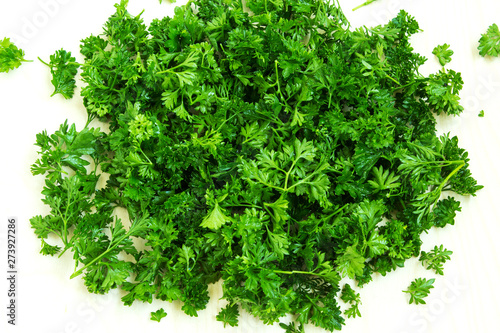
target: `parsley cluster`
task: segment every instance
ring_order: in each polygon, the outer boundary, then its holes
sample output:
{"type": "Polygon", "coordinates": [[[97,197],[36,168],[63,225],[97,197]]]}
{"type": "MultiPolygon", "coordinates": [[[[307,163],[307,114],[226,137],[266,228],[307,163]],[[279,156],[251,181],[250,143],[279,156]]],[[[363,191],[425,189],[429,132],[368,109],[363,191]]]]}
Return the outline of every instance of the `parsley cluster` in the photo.
{"type": "MultiPolygon", "coordinates": [[[[105,24],[103,34],[81,40],[82,64],[78,64],[68,51],[59,50],[49,59],[55,92],[71,99],[76,86],[75,75],[79,69],[82,81],[80,93],[89,118],[83,129],[65,121],[54,134],[38,133],[39,158],[32,166],[33,175],[44,175],[43,202],[50,207],[49,215],[32,217],[31,225],[42,244],[41,252],[47,256],[71,252],[75,261],[74,277],[81,275],[89,292],[103,294],[117,287],[126,292],[123,303],[181,300],[183,312],[194,317],[209,301],[208,285],[222,279],[225,305],[216,318],[226,325],[237,326],[240,309],[246,310],[267,324],[278,323],[286,314],[293,314],[293,322],[280,325],[289,332],[300,332],[307,322],[333,332],[345,323],[338,299],[350,303],[346,316],[359,316],[360,297],[349,285],[339,286],[344,277],[361,287],[372,280],[374,274],[384,275],[404,265],[407,259],[420,255],[423,231],[452,224],[461,204],[450,194],[473,195],[480,189],[468,168],[470,158],[454,136],[436,134],[436,114],[457,115],[463,111],[458,94],[463,84],[460,73],[444,68],[426,78],[417,71],[427,58],[415,53],[408,39],[420,29],[415,19],[403,11],[385,25],[352,29],[338,4],[317,0],[250,0],[244,8],[239,0],[195,0],[175,10],[175,16],[156,19],[148,27],[140,17],[127,12],[127,0],[122,0],[105,24]],[[118,208],[127,212],[130,223],[115,216],[118,208]],[[102,122],[106,130],[91,126],[102,122]]],[[[430,259],[430,254],[423,259],[431,268],[440,269],[442,261],[430,259]]],[[[151,313],[151,319],[160,321],[167,314],[162,309],[151,313]]],[[[438,51],[447,63],[451,54],[445,48],[438,51]]]]}

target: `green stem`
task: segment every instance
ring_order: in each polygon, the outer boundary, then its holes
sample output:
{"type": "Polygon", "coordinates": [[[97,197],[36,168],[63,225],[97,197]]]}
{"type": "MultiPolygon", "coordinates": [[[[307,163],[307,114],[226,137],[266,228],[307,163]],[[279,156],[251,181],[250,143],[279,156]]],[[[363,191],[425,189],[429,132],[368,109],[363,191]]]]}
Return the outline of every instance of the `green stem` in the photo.
{"type": "Polygon", "coordinates": [[[391,80],[397,84],[398,86],[402,86],[401,85],[397,80],[386,74],[386,78],[387,78],[391,80]]]}
{"type": "Polygon", "coordinates": [[[278,87],[278,92],[282,99],[285,103],[287,105],[288,105],[287,100],[284,96],[281,90],[281,88],[279,80],[278,63],[277,59],[276,61],[275,59],[275,65],[276,77],[276,81],[275,85],[279,86],[278,87]]]}
{"type": "Polygon", "coordinates": [[[320,275],[314,272],[300,271],[295,270],[289,271],[277,270],[273,270],[274,273],[281,274],[285,274],[289,275],[298,274],[313,275],[318,275],[316,276],[320,275]]]}
{"type": "MultiPolygon", "coordinates": [[[[443,181],[438,188],[439,190],[440,191],[441,191],[448,181],[465,165],[465,162],[462,160],[458,160],[460,161],[451,161],[454,162],[461,162],[460,165],[457,166],[443,181]]],[[[459,164],[457,163],[451,163],[454,164],[459,164]]]]}
{"type": "Polygon", "coordinates": [[[345,204],[345,205],[339,208],[331,214],[328,216],[324,218],[322,219],[326,221],[328,220],[339,213],[347,207],[349,206],[349,204],[345,204]]]}
{"type": "Polygon", "coordinates": [[[111,241],[108,247],[105,251],[95,258],[90,262],[71,275],[70,278],[71,279],[80,275],[86,269],[98,261],[103,257],[109,252],[116,248],[122,241],[128,237],[133,229],[132,227],[126,234],[119,238],[119,240],[115,242],[115,244],[111,246],[112,242],[114,241],[111,241]]]}
{"type": "Polygon", "coordinates": [[[394,91],[405,88],[414,84],[426,81],[427,79],[428,78],[424,78],[420,79],[417,79],[413,81],[403,85],[401,85],[397,87],[395,87],[393,91],[394,91]]]}
{"type": "Polygon", "coordinates": [[[355,11],[374,2],[378,0],[369,0],[356,7],[351,10],[355,11]]]}
{"type": "MultiPolygon", "coordinates": [[[[73,65],[82,66],[93,67],[97,67],[95,66],[90,64],[84,63],[73,62],[69,62],[65,64],[68,65],[73,65]]],[[[55,65],[50,64],[44,61],[39,57],[38,56],[38,60],[50,68],[55,67],[55,65]]]]}

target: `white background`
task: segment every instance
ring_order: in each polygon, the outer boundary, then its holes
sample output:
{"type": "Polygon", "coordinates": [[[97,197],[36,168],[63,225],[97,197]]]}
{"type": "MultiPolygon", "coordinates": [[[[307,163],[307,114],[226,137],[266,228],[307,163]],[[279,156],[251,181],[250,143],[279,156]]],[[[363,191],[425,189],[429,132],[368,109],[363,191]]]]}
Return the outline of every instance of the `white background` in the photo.
{"type": "MultiPolygon", "coordinates": [[[[90,332],[228,332],[282,332],[278,326],[266,326],[243,313],[239,327],[225,329],[214,317],[222,305],[220,285],[211,286],[212,299],[207,309],[199,312],[199,318],[188,317],[180,310],[181,304],[157,302],[126,307],[120,302],[121,292],[113,291],[107,296],[89,295],[80,278],[68,279],[74,269],[70,252],[59,259],[39,255],[40,244],[29,225],[31,216],[48,213],[41,201],[42,176],[32,177],[29,168],[36,158],[35,135],[45,129],[51,134],[66,119],[83,127],[86,115],[78,96],[68,101],[59,96],[49,97],[52,92],[49,70],[35,58],[46,58],[60,47],[78,54],[80,40],[92,34],[99,34],[103,23],[115,9],[111,0],[35,0],[12,1],[2,0],[0,6],[0,38],[11,37],[26,53],[26,58],[34,60],[7,74],[0,74],[0,142],[1,146],[0,209],[0,332],[77,333],[90,332]],[[18,218],[18,327],[7,326],[6,235],[7,219],[10,215],[18,218]],[[150,313],[161,307],[167,311],[168,316],[159,323],[149,321],[150,313]]],[[[355,12],[350,11],[363,0],[341,0],[342,8],[353,26],[384,24],[403,8],[415,17],[424,31],[412,39],[415,49],[429,59],[420,72],[427,74],[438,71],[440,66],[431,52],[439,44],[448,43],[455,53],[448,67],[462,73],[465,84],[461,94],[464,111],[461,117],[439,119],[439,131],[458,135],[461,146],[469,151],[471,170],[474,176],[485,188],[472,198],[461,198],[462,210],[456,220],[456,225],[437,230],[423,236],[425,251],[440,244],[453,251],[452,260],[445,264],[445,276],[438,276],[424,269],[416,259],[407,261],[405,267],[384,277],[375,276],[374,281],[358,291],[362,296],[361,318],[347,319],[343,332],[387,332],[391,333],[436,332],[498,332],[500,308],[499,262],[500,246],[497,239],[500,233],[498,191],[499,185],[500,58],[483,58],[478,55],[477,47],[480,36],[494,22],[500,25],[500,4],[498,0],[380,0],[355,12]],[[407,295],[402,292],[415,277],[437,278],[425,305],[409,305],[407,295]],[[483,119],[477,116],[482,109],[486,115],[483,119]]],[[[153,18],[172,14],[173,6],[153,0],[130,0],[129,11],[134,15],[145,9],[143,17],[147,23],[153,18]]],[[[306,332],[324,332],[314,327],[307,327],[306,332]]]]}

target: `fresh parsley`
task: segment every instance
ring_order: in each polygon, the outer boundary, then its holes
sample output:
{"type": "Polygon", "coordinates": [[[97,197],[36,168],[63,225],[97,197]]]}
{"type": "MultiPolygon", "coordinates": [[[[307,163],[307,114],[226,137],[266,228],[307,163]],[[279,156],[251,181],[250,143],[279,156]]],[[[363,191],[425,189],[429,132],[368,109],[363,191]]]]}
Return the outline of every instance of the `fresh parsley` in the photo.
{"type": "Polygon", "coordinates": [[[167,314],[163,308],[160,308],[160,309],[154,312],[151,312],[151,320],[154,321],[160,322],[162,318],[166,317],[167,315],[167,314]]]}
{"type": "Polygon", "coordinates": [[[357,317],[355,316],[361,317],[361,312],[360,314],[359,306],[361,303],[360,294],[355,292],[351,287],[350,285],[346,283],[342,289],[342,291],[340,297],[343,301],[351,305],[350,306],[350,307],[344,311],[344,313],[348,318],[353,317],[357,317]]]}
{"type": "Polygon", "coordinates": [[[479,40],[479,47],[478,45],[479,54],[483,57],[487,55],[490,56],[495,57],[499,56],[500,52],[500,31],[498,25],[494,23],[488,27],[486,33],[482,34],[479,40]]]}
{"type": "Polygon", "coordinates": [[[439,247],[435,246],[432,250],[428,252],[422,251],[421,252],[419,260],[421,261],[423,266],[429,270],[433,269],[437,274],[443,275],[443,265],[446,261],[450,260],[450,257],[453,252],[444,248],[442,244],[439,247]]]}
{"type": "Polygon", "coordinates": [[[50,56],[50,63],[46,63],[40,59],[39,60],[50,68],[52,76],[51,82],[55,89],[52,95],[61,94],[64,98],[69,99],[73,97],[76,86],[75,76],[79,68],[79,64],[75,62],[76,58],[71,56],[71,52],[60,49],[55,54],[50,56]]]}
{"type": "Polygon", "coordinates": [[[0,40],[0,73],[6,73],[19,67],[23,62],[27,62],[32,61],[24,59],[25,55],[24,50],[18,48],[15,44],[10,41],[10,38],[5,38],[2,40],[0,40]]]}
{"type": "Polygon", "coordinates": [[[409,294],[410,296],[409,304],[415,303],[416,304],[427,304],[423,298],[427,297],[430,293],[430,289],[434,288],[433,284],[435,281],[434,277],[430,279],[422,278],[416,278],[410,285],[406,291],[402,291],[409,294]]]}
{"type": "Polygon", "coordinates": [[[451,56],[455,53],[450,49],[450,45],[446,44],[440,45],[439,45],[434,48],[432,53],[438,58],[439,63],[444,67],[447,63],[451,62],[451,56]]]}
{"type": "MultiPolygon", "coordinates": [[[[71,99],[77,83],[89,119],[82,125],[63,123],[55,133],[42,132],[36,136],[39,157],[31,167],[33,174],[44,176],[43,201],[51,210],[30,220],[44,255],[59,255],[71,252],[75,262],[73,277],[81,276],[90,292],[102,294],[120,288],[124,294],[121,301],[128,306],[135,302],[180,301],[185,314],[195,317],[209,302],[208,284],[222,280],[225,305],[216,317],[223,325],[237,326],[240,311],[247,311],[266,324],[278,323],[289,313],[295,318],[290,324],[279,323],[288,332],[302,332],[308,323],[331,331],[341,329],[347,317],[359,316],[360,296],[346,284],[341,291],[340,279],[349,278],[360,287],[371,281],[374,274],[386,275],[421,253],[421,233],[453,223],[461,204],[448,194],[474,195],[481,187],[471,175],[468,155],[452,134],[436,135],[436,114],[458,116],[462,111],[459,94],[463,84],[460,73],[443,68],[437,73],[425,77],[417,70],[427,59],[413,51],[409,38],[421,30],[413,17],[403,10],[385,25],[352,29],[337,2],[329,3],[320,0],[287,2],[258,0],[246,2],[247,8],[236,0],[196,0],[175,9],[175,16],[155,19],[148,25],[127,11],[127,0],[122,0],[104,25],[103,34],[81,40],[81,64],[67,50],[57,50],[48,63],[55,92],[71,99]],[[343,314],[338,300],[351,304],[343,314]],[[126,213],[124,218],[117,217],[118,210],[126,213]]],[[[419,280],[409,289],[417,303],[432,282],[419,280]]],[[[160,310],[151,314],[152,320],[160,320],[165,314],[160,310]]]]}

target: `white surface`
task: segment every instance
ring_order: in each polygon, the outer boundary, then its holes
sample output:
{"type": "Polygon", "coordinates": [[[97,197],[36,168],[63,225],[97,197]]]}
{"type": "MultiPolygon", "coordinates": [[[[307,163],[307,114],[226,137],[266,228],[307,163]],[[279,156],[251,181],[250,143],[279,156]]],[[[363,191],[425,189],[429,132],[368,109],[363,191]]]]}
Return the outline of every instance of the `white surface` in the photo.
{"type": "MultiPolygon", "coordinates": [[[[347,319],[343,332],[387,332],[391,333],[436,332],[498,332],[500,287],[498,281],[500,270],[500,246],[497,240],[500,230],[499,179],[500,113],[500,59],[481,58],[477,51],[478,39],[492,22],[500,23],[500,4],[498,0],[380,0],[355,12],[350,10],[364,0],[341,0],[341,5],[353,26],[380,24],[395,16],[402,8],[415,17],[424,31],[413,38],[414,49],[429,59],[421,72],[425,74],[439,71],[439,64],[431,52],[437,44],[449,43],[455,53],[448,67],[462,73],[465,83],[461,96],[463,105],[466,109],[460,118],[440,119],[440,130],[459,136],[461,146],[469,151],[473,176],[486,187],[474,198],[462,198],[462,209],[454,225],[424,235],[424,251],[441,244],[454,251],[451,262],[446,263],[444,277],[437,276],[435,286],[427,300],[427,305],[409,305],[405,294],[401,292],[416,277],[436,277],[432,272],[424,270],[416,260],[409,260],[403,268],[384,277],[377,277],[360,291],[362,297],[361,318],[347,319]],[[485,118],[476,117],[480,110],[484,110],[485,118]]],[[[106,296],[89,295],[80,279],[68,279],[74,268],[70,255],[57,259],[40,255],[38,241],[29,226],[29,217],[47,212],[40,200],[41,178],[32,176],[28,168],[36,158],[35,134],[45,129],[52,133],[66,118],[82,126],[86,116],[79,98],[67,101],[59,97],[50,98],[51,90],[49,73],[44,65],[35,60],[8,74],[0,74],[0,89],[2,173],[0,179],[0,332],[39,332],[43,333],[100,332],[261,332],[282,332],[279,327],[265,326],[244,314],[238,328],[224,328],[214,318],[222,304],[220,286],[216,285],[211,289],[212,300],[206,310],[200,312],[198,318],[190,318],[181,311],[178,303],[155,302],[151,305],[135,303],[132,307],[123,307],[117,290],[106,296]],[[18,327],[6,326],[6,303],[7,299],[5,242],[6,224],[8,216],[18,217],[18,327]],[[169,315],[158,324],[149,320],[149,313],[163,306],[169,315]]],[[[46,58],[61,47],[78,54],[79,41],[92,33],[98,34],[106,18],[114,12],[113,1],[40,0],[6,1],[0,3],[0,36],[17,37],[18,46],[25,49],[27,59],[46,58]]],[[[172,13],[172,7],[154,0],[130,0],[130,13],[139,13],[143,8],[145,20],[172,13]]],[[[324,332],[319,329],[307,327],[306,332],[324,332]]]]}

